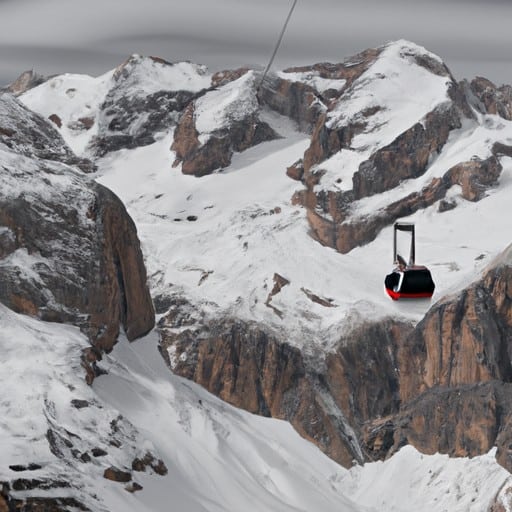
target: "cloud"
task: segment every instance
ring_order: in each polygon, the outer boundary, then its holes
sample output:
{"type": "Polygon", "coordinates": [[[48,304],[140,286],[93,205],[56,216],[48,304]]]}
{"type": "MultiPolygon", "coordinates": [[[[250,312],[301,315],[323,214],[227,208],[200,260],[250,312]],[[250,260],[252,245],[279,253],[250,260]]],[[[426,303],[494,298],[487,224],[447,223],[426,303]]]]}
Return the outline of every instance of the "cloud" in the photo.
{"type": "Polygon", "coordinates": [[[55,46],[25,45],[2,45],[2,58],[0,62],[0,86],[11,82],[24,71],[32,69],[44,75],[60,74],[68,72],[82,73],[96,75],[106,71],[121,63],[126,56],[113,53],[108,53],[103,50],[99,51],[92,48],[75,48],[55,46]]]}
{"type": "MultiPolygon", "coordinates": [[[[190,60],[206,64],[213,70],[244,65],[265,66],[285,18],[291,6],[291,0],[147,0],[143,1],[107,0],[90,0],[85,3],[66,0],[0,0],[0,45],[2,49],[0,76],[17,75],[26,67],[33,67],[45,73],[67,70],[98,74],[118,64],[130,53],[155,54],[170,60],[190,60]]],[[[322,61],[339,61],[366,48],[378,46],[387,41],[405,38],[422,45],[444,58],[458,78],[487,73],[493,81],[512,83],[512,70],[503,66],[510,61],[506,50],[512,46],[512,31],[508,28],[512,14],[512,3],[507,0],[367,0],[299,0],[275,62],[276,68],[322,61]]]]}

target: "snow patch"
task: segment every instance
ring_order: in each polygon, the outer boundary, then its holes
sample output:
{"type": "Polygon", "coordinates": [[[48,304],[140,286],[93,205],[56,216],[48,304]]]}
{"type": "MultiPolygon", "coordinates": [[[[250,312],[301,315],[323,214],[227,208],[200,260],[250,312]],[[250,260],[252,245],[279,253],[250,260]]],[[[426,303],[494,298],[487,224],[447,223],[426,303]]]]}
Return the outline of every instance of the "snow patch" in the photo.
{"type": "Polygon", "coordinates": [[[27,107],[48,119],[51,115],[57,115],[63,123],[61,127],[56,127],[72,150],[78,155],[83,155],[86,147],[90,141],[98,132],[98,118],[100,107],[113,84],[112,76],[114,71],[110,71],[94,79],[88,75],[70,74],[60,75],[51,79],[21,95],[20,99],[27,107]]]}

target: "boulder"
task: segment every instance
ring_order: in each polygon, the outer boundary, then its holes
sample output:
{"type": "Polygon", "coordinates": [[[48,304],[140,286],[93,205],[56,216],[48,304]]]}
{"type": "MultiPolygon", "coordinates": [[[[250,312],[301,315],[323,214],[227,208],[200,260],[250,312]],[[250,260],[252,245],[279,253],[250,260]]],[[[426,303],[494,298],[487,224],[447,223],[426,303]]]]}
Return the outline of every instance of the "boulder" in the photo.
{"type": "Polygon", "coordinates": [[[110,466],[109,468],[105,469],[104,474],[104,478],[112,481],[117,482],[126,483],[132,481],[132,476],[130,472],[122,470],[114,466],[110,466]]]}
{"type": "Polygon", "coordinates": [[[512,120],[512,86],[508,85],[497,87],[494,83],[487,79],[482,77],[477,77],[470,82],[469,87],[470,90],[478,100],[475,105],[481,112],[486,114],[497,115],[507,120],[512,120]]]}

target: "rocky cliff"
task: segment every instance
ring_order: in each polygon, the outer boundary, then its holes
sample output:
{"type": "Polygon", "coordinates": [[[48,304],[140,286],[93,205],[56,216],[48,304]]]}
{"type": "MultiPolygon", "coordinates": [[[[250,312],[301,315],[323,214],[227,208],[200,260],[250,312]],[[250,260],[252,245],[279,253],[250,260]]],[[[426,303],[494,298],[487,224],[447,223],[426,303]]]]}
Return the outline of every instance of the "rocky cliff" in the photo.
{"type": "Polygon", "coordinates": [[[358,340],[365,348],[341,347],[338,354],[321,361],[306,355],[260,325],[229,318],[211,321],[199,320],[191,305],[178,300],[160,321],[161,353],[174,373],[195,381],[227,402],[256,414],[288,420],[301,435],[315,443],[333,459],[348,467],[355,461],[361,463],[366,459],[359,442],[359,426],[367,416],[372,417],[382,411],[396,411],[396,394],[397,384],[391,381],[385,370],[375,367],[380,358],[377,347],[383,339],[393,345],[400,333],[397,323],[388,335],[385,326],[378,325],[359,335],[358,340]],[[360,358],[360,364],[356,364],[355,358],[360,358]]]}
{"type": "MultiPolygon", "coordinates": [[[[8,94],[0,96],[0,109],[2,113],[0,143],[2,174],[2,187],[0,191],[0,236],[2,240],[0,271],[0,300],[15,311],[33,315],[45,320],[70,323],[80,326],[88,335],[95,348],[109,351],[116,341],[121,324],[130,340],[149,332],[154,323],[153,306],[146,283],[146,273],[135,226],[120,201],[113,193],[89,179],[76,167],[77,159],[50,124],[26,109],[8,94]]],[[[79,161],[88,167],[89,161],[79,161]]]]}
{"type": "Polygon", "coordinates": [[[495,445],[499,446],[497,458],[508,470],[512,470],[512,460],[508,446],[509,434],[508,423],[511,412],[510,385],[512,377],[511,356],[511,339],[512,297],[510,293],[512,282],[510,248],[508,248],[480,279],[458,294],[435,305],[407,338],[403,348],[403,363],[400,367],[400,390],[401,410],[397,418],[388,421],[384,428],[394,430],[393,449],[400,443],[407,442],[428,453],[440,452],[458,456],[471,456],[488,451],[495,445]]]}

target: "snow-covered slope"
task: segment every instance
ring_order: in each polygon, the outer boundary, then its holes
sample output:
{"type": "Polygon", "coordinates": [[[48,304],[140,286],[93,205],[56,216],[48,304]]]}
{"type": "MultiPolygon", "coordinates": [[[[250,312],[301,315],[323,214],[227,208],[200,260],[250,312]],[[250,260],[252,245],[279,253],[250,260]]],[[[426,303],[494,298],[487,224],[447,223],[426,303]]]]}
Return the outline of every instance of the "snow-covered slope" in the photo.
{"type": "Polygon", "coordinates": [[[362,124],[362,130],[353,137],[350,149],[344,149],[333,156],[327,161],[321,163],[321,169],[326,172],[318,188],[327,189],[349,190],[352,185],[352,176],[362,162],[366,160],[375,150],[388,144],[439,106],[449,101],[448,92],[451,81],[447,71],[437,74],[417,63],[418,55],[428,58],[442,69],[443,63],[439,57],[410,42],[401,40],[385,46],[375,63],[353,83],[333,109],[328,112],[326,124],[331,130],[344,126],[362,124]]]}
{"type": "MultiPolygon", "coordinates": [[[[383,279],[392,263],[392,229],[384,229],[374,242],[344,255],[320,245],[307,236],[308,227],[303,209],[289,204],[297,185],[284,174],[286,166],[301,156],[307,145],[306,136],[281,129],[286,138],[264,144],[240,154],[225,172],[196,180],[171,169],[173,157],[169,150],[170,134],[151,146],[108,156],[100,162],[99,181],[114,190],[123,200],[137,223],[145,254],[154,295],[183,292],[193,303],[216,315],[233,312],[246,319],[261,321],[278,329],[285,329],[291,342],[334,342],[332,331],[346,326],[347,319],[356,316],[377,318],[389,315],[419,320],[430,305],[430,301],[418,303],[390,302],[383,290],[383,279]],[[281,320],[265,304],[275,272],[291,281],[271,302],[285,313],[281,320]],[[303,292],[302,287],[330,300],[335,307],[327,308],[311,302],[303,292]],[[201,280],[202,273],[208,273],[207,279],[201,280]]],[[[417,224],[417,262],[430,266],[436,283],[434,300],[467,284],[509,242],[509,221],[503,214],[512,195],[512,158],[502,158],[504,167],[499,187],[478,203],[467,202],[453,189],[458,208],[442,214],[437,213],[437,204],[408,218],[417,224]]],[[[445,168],[458,158],[464,159],[469,149],[466,132],[441,155],[434,168],[445,168]]],[[[511,125],[498,131],[488,130],[484,136],[512,137],[511,125]]],[[[361,209],[379,201],[379,195],[361,202],[361,209]]],[[[402,187],[386,194],[398,198],[404,193],[402,187]]]]}
{"type": "MultiPolygon", "coordinates": [[[[335,332],[357,317],[399,316],[418,321],[431,303],[392,304],[383,293],[382,281],[391,264],[391,230],[384,228],[375,241],[343,256],[310,240],[304,209],[291,205],[290,198],[300,186],[286,177],[285,168],[304,155],[309,137],[296,131],[290,121],[268,112],[262,116],[283,138],[239,153],[226,171],[199,180],[181,175],[178,169],[171,168],[176,156],[170,150],[174,129],[159,135],[153,145],[111,153],[99,161],[98,180],[116,192],[124,201],[137,224],[144,247],[154,295],[182,294],[210,314],[232,314],[286,330],[288,340],[299,345],[305,339],[325,345],[335,332]],[[274,272],[291,281],[271,303],[284,313],[281,319],[264,304],[273,285],[274,272]],[[334,307],[326,308],[309,300],[303,289],[329,300],[334,307]]],[[[371,110],[364,130],[354,138],[352,150],[342,150],[320,165],[325,173],[318,187],[345,190],[360,162],[437,107],[448,101],[449,74],[438,57],[405,40],[386,45],[373,65],[355,81],[343,99],[328,114],[329,124],[334,126],[371,110]],[[417,64],[418,55],[428,59],[436,74],[417,64]]],[[[478,204],[465,201],[456,186],[448,195],[459,207],[439,215],[436,204],[407,218],[417,224],[417,262],[430,266],[436,283],[435,299],[466,284],[509,241],[507,218],[501,214],[510,194],[512,166],[510,158],[502,157],[503,170],[498,188],[478,204]],[[493,225],[491,237],[487,226],[493,225]]],[[[457,163],[475,156],[487,158],[494,141],[512,143],[512,124],[500,117],[475,113],[476,119],[454,131],[440,154],[421,178],[406,181],[392,190],[363,199],[353,204],[353,215],[360,219],[422,187],[457,163]]],[[[83,88],[73,81],[73,99],[52,89],[68,90],[67,77],[58,77],[24,94],[21,100],[45,115],[53,109],[74,115],[69,106],[78,98],[96,98],[85,103],[97,109],[100,93],[106,89],[112,74],[84,82],[83,88]]],[[[157,78],[163,90],[186,86],[195,90],[206,86],[207,72],[189,73],[181,69],[178,78],[173,66],[164,67],[166,75],[139,72],[140,66],[161,66],[147,59],[130,64],[137,72],[126,80],[155,91],[157,78]]],[[[251,73],[198,100],[196,117],[206,136],[217,124],[227,121],[221,107],[242,89],[239,80],[254,80],[251,73]]],[[[255,108],[253,96],[246,100],[236,99],[241,108],[255,108]]],[[[61,132],[76,149],[78,138],[63,128],[61,132]]],[[[294,79],[310,82],[312,77],[294,73],[294,79]]]]}
{"type": "MultiPolygon", "coordinates": [[[[354,313],[375,318],[390,315],[419,320],[430,304],[391,303],[383,293],[382,281],[392,263],[392,232],[385,228],[374,242],[343,255],[315,243],[308,237],[304,209],[290,205],[290,199],[299,186],[284,175],[285,168],[301,157],[307,147],[307,138],[274,114],[267,120],[284,139],[262,144],[237,156],[230,167],[222,173],[197,180],[180,175],[179,169],[172,170],[173,155],[168,151],[173,131],[152,146],[110,155],[101,161],[98,179],[120,195],[137,223],[144,246],[155,294],[182,293],[214,313],[235,311],[240,316],[285,328],[291,342],[333,339],[329,331],[339,329],[354,313]],[[271,302],[285,313],[281,320],[265,304],[275,272],[291,281],[271,302]],[[303,292],[303,288],[330,300],[335,307],[327,308],[311,302],[303,292]],[[199,283],[202,271],[209,277],[199,283]],[[192,216],[198,219],[193,222],[185,220],[192,216]]],[[[475,278],[477,271],[508,244],[508,221],[502,214],[511,193],[512,159],[502,157],[503,170],[498,188],[477,204],[465,201],[455,187],[450,194],[459,207],[442,214],[437,213],[437,204],[406,219],[417,223],[417,262],[431,266],[436,284],[435,299],[475,278]],[[492,224],[492,237],[487,227],[492,224]]],[[[332,179],[323,177],[320,186],[338,180],[342,172],[341,188],[346,182],[345,167],[353,174],[359,161],[373,149],[385,144],[436,106],[447,101],[447,77],[430,73],[413,63],[413,56],[405,59],[397,54],[414,45],[399,42],[388,47],[375,65],[354,84],[355,94],[330,114],[333,124],[348,115],[357,116],[358,109],[381,105],[365,132],[357,136],[354,143],[361,151],[355,151],[357,163],[344,149],[321,167],[335,170],[332,179]],[[391,74],[391,80],[378,79],[380,75],[391,74]]],[[[496,116],[478,114],[478,119],[456,131],[422,178],[408,181],[390,191],[360,200],[354,207],[355,214],[365,216],[423,186],[456,163],[470,159],[473,155],[488,158],[493,141],[512,143],[512,124],[496,116]]],[[[439,57],[431,56],[439,64],[439,57]]]]}
{"type": "Polygon", "coordinates": [[[67,143],[77,155],[82,155],[91,138],[98,133],[98,125],[97,120],[100,107],[112,85],[113,70],[96,78],[85,75],[69,74],[61,75],[50,79],[38,87],[27,91],[23,96],[23,102],[28,106],[46,118],[58,113],[62,124],[60,130],[67,143]],[[86,129],[86,122],[92,123],[90,129],[86,129]]]}
{"type": "Polygon", "coordinates": [[[484,510],[505,483],[510,482],[510,475],[496,463],[491,454],[475,459],[448,460],[445,456],[423,456],[411,448],[404,448],[392,460],[347,470],[334,463],[308,442],[298,436],[286,422],[258,417],[235,409],[213,397],[197,386],[169,373],[158,352],[155,332],[132,345],[123,338],[100,366],[109,373],[96,379],[92,387],[87,386],[79,369],[79,352],[88,343],[75,327],[43,322],[15,314],[0,304],[0,345],[3,356],[0,365],[0,383],[4,391],[2,403],[0,481],[33,480],[33,489],[21,484],[10,494],[14,498],[72,498],[95,511],[164,512],[169,505],[189,512],[259,510],[291,512],[318,510],[325,512],[430,511],[477,512],[484,510]],[[129,470],[133,459],[144,455],[148,451],[162,458],[168,470],[167,476],[132,471],[133,480],[144,488],[134,493],[127,492],[124,484],[103,479],[103,471],[111,465],[129,470]]]}
{"type": "Polygon", "coordinates": [[[96,380],[92,388],[86,385],[80,368],[79,351],[88,344],[75,327],[46,323],[15,314],[0,304],[0,345],[3,356],[0,365],[0,379],[4,398],[2,402],[0,482],[23,477],[39,480],[32,488],[19,489],[11,494],[16,499],[33,497],[62,498],[71,497],[94,511],[167,511],[170,499],[174,507],[189,511],[234,511],[243,510],[303,511],[314,510],[351,511],[364,510],[346,498],[336,480],[346,472],[297,435],[287,423],[258,417],[237,410],[210,396],[200,388],[170,374],[158,353],[155,333],[132,346],[124,339],[102,366],[109,374],[96,380]],[[124,491],[125,485],[104,479],[102,472],[111,465],[131,471],[131,462],[136,457],[142,458],[148,450],[162,458],[169,471],[165,476],[133,472],[133,479],[144,487],[134,495],[124,491]]]}
{"type": "MultiPolygon", "coordinates": [[[[30,108],[45,117],[55,116],[61,133],[75,153],[80,156],[88,154],[88,146],[95,137],[101,136],[112,131],[112,121],[115,113],[119,118],[119,113],[112,105],[116,106],[118,102],[128,102],[134,109],[136,101],[143,102],[156,93],[167,93],[172,95],[182,90],[194,94],[210,86],[211,76],[205,67],[187,62],[169,63],[160,59],[133,55],[118,68],[98,77],[91,77],[87,75],[65,74],[51,78],[40,86],[26,92],[21,99],[30,108]]],[[[140,112],[138,117],[132,114],[130,121],[130,134],[136,133],[147,120],[147,112],[140,112]]]]}

